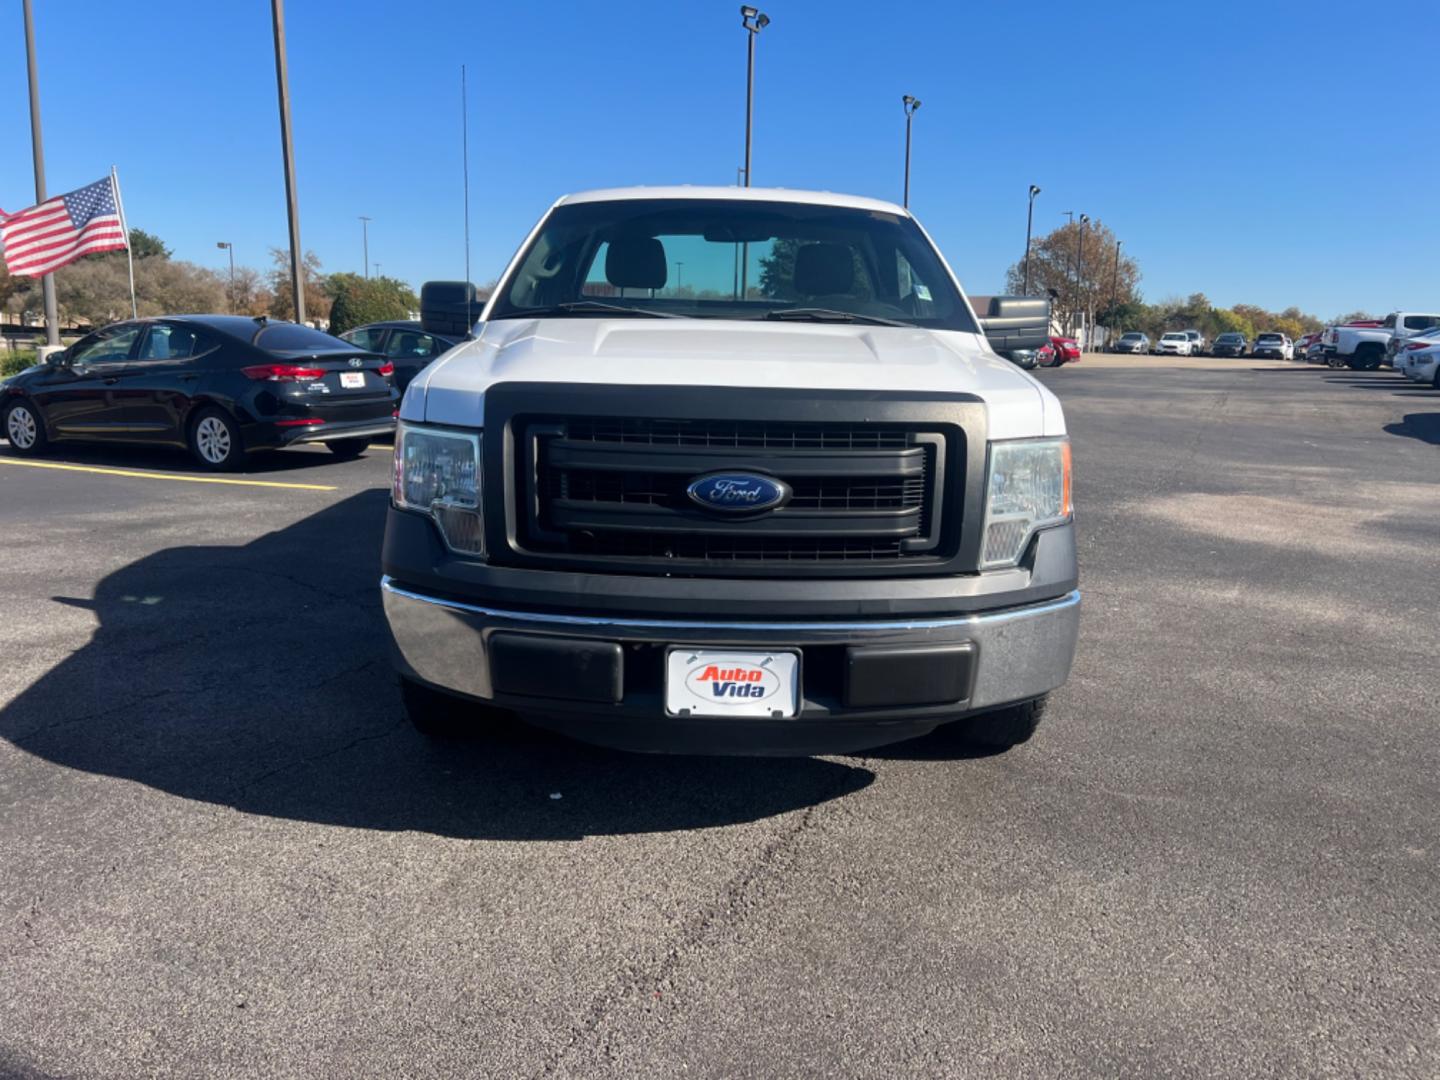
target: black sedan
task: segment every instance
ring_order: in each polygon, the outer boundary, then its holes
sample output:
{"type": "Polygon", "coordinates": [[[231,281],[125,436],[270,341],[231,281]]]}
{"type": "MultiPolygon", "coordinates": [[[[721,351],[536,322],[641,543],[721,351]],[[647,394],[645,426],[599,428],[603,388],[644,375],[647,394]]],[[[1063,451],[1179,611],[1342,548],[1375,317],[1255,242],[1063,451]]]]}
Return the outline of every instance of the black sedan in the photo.
{"type": "Polygon", "coordinates": [[[1243,334],[1232,332],[1225,332],[1215,338],[1212,348],[1212,355],[1219,357],[1245,357],[1249,344],[1243,334]]]}
{"type": "Polygon", "coordinates": [[[51,442],[78,440],[187,447],[202,466],[216,471],[239,468],[248,453],[303,443],[323,443],[340,458],[358,457],[375,438],[393,436],[397,398],[391,361],[310,327],[260,317],[196,315],[126,321],[103,328],[0,385],[0,431],[16,454],[37,455],[51,442]]]}
{"type": "Polygon", "coordinates": [[[462,341],[464,337],[426,331],[418,321],[397,321],[372,323],[340,333],[340,338],[360,348],[383,355],[395,365],[395,379],[397,387],[403,391],[413,377],[433,360],[462,341]]]}

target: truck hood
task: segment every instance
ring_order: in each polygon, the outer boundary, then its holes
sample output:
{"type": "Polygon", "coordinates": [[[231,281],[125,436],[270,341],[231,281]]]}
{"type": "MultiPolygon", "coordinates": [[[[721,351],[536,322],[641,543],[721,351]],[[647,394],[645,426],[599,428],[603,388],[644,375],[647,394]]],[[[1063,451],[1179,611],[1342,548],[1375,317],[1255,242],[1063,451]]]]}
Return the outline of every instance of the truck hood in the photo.
{"type": "Polygon", "coordinates": [[[874,390],[965,393],[986,402],[991,439],[1064,434],[1063,412],[1053,394],[1024,372],[995,354],[980,335],[949,331],[843,324],[785,324],[716,320],[588,319],[499,320],[480,326],[478,338],[450,350],[410,382],[401,407],[401,419],[468,427],[482,426],[485,390],[501,382],[546,382],[583,384],[874,390]]]}

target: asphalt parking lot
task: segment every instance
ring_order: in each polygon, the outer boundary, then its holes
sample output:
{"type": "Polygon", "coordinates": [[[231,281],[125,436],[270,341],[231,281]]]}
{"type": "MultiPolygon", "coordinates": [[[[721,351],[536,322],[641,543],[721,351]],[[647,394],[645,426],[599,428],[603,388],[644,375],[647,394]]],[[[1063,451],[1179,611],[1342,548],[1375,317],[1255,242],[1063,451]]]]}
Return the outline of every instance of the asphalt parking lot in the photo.
{"type": "Polygon", "coordinates": [[[1064,399],[1074,440],[1085,612],[1075,673],[1030,745],[987,757],[943,733],[862,756],[789,760],[630,757],[539,736],[430,745],[402,721],[386,658],[376,585],[389,456],[339,463],[320,449],[278,455],[232,484],[210,483],[176,454],[64,450],[39,467],[0,460],[0,1075],[27,1076],[1295,1076],[1433,1076],[1440,1072],[1440,675],[1434,643],[1440,587],[1440,395],[1394,376],[1241,361],[1092,357],[1041,377],[1064,399]]]}

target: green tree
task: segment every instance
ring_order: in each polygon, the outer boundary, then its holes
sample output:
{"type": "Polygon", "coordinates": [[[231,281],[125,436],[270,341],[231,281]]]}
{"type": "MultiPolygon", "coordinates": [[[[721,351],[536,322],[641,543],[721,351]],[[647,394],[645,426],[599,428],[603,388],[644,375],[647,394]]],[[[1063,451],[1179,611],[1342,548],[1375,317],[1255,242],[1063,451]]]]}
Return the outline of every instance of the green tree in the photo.
{"type": "MultiPolygon", "coordinates": [[[[273,246],[270,250],[273,264],[266,275],[266,283],[272,298],[269,314],[281,319],[293,319],[295,314],[290,274],[289,251],[273,246]]],[[[305,304],[307,320],[324,320],[329,318],[331,300],[325,286],[326,279],[319,259],[313,251],[306,251],[302,259],[305,304]]]]}
{"type": "Polygon", "coordinates": [[[140,229],[132,228],[128,234],[131,253],[134,259],[138,260],[154,257],[169,259],[173,253],[159,237],[140,229]]]}
{"type": "Polygon", "coordinates": [[[410,313],[418,308],[419,300],[407,284],[394,278],[379,276],[367,279],[353,273],[337,272],[328,277],[326,286],[332,301],[330,312],[330,333],[338,334],[358,326],[374,322],[407,318],[410,313]]]}

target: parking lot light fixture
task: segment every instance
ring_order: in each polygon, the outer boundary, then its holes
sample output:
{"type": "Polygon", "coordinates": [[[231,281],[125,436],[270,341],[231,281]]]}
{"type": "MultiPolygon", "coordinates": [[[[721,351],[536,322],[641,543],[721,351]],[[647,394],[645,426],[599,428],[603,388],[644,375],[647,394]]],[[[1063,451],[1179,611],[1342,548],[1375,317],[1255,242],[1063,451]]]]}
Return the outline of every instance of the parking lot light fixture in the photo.
{"type": "Polygon", "coordinates": [[[227,250],[229,257],[229,312],[234,315],[236,306],[235,299],[235,274],[233,250],[233,243],[220,241],[216,243],[217,248],[227,250]]]}
{"type": "Polygon", "coordinates": [[[908,209],[910,182],[911,148],[911,134],[913,117],[914,113],[922,104],[920,100],[912,95],[906,95],[902,96],[902,104],[905,110],[906,122],[906,130],[903,199],[903,206],[908,209]]]}
{"type": "Polygon", "coordinates": [[[755,42],[760,30],[769,25],[770,20],[768,16],[753,6],[745,5],[740,8],[742,24],[747,33],[747,83],[744,174],[746,187],[752,186],[752,147],[754,80],[755,42]]]}
{"type": "Polygon", "coordinates": [[[1027,231],[1025,251],[1023,277],[1024,283],[1022,291],[1024,295],[1029,295],[1030,278],[1029,269],[1033,216],[1033,205],[1035,197],[1043,190],[1038,186],[1032,183],[1029,188],[1029,194],[1027,216],[1027,231]]]}

